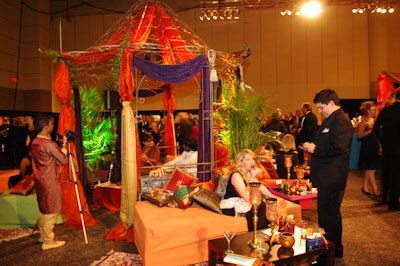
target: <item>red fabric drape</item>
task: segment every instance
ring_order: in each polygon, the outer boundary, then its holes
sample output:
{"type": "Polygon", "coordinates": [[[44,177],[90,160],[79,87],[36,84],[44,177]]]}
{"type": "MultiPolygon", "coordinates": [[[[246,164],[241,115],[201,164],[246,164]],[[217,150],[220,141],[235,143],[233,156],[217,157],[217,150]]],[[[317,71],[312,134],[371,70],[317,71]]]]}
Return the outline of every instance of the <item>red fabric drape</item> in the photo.
{"type": "Polygon", "coordinates": [[[173,53],[170,51],[163,51],[162,54],[163,60],[163,64],[175,64],[174,54],[180,62],[184,62],[190,59],[194,59],[194,54],[190,51],[186,49],[178,47],[183,47],[187,45],[186,41],[182,37],[180,32],[172,19],[162,8],[157,5],[156,15],[154,23],[159,26],[156,29],[156,36],[159,40],[159,44],[164,45],[173,49],[173,53]]]}
{"type": "Polygon", "coordinates": [[[123,101],[132,101],[133,95],[134,86],[132,76],[132,53],[126,48],[125,48],[122,54],[119,79],[118,87],[120,96],[123,101]]]}
{"type": "Polygon", "coordinates": [[[378,116],[379,112],[384,108],[387,103],[387,101],[389,98],[390,94],[395,92],[394,83],[389,79],[385,73],[382,73],[378,75],[377,79],[379,83],[378,82],[377,93],[377,111],[376,116],[378,116]]]}
{"type": "Polygon", "coordinates": [[[166,149],[166,154],[169,155],[175,156],[176,154],[175,146],[174,125],[172,121],[173,114],[175,110],[176,107],[175,100],[173,92],[172,84],[168,84],[164,86],[163,102],[164,108],[165,109],[167,113],[165,123],[164,137],[165,141],[165,146],[170,147],[166,149]]]}
{"type": "MultiPolygon", "coordinates": [[[[60,111],[58,126],[58,134],[64,136],[66,130],[75,131],[75,117],[73,109],[70,103],[72,96],[72,85],[68,69],[63,60],[59,65],[56,74],[54,88],[55,94],[62,105],[60,111]]],[[[75,227],[82,225],[76,196],[74,183],[64,182],[63,185],[63,214],[65,218],[64,224],[68,226],[75,227]]],[[[81,206],[84,214],[84,218],[85,226],[93,226],[97,221],[90,214],[86,199],[79,177],[77,177],[77,183],[81,206]]],[[[63,168],[63,172],[64,180],[73,179],[69,172],[69,166],[65,165],[63,168]]],[[[69,145],[71,154],[73,154],[76,166],[78,165],[75,159],[76,152],[74,144],[71,142],[69,145]]]]}
{"type": "MultiPolygon", "coordinates": [[[[69,163],[63,166],[62,171],[63,205],[63,219],[64,225],[71,227],[77,228],[82,226],[81,218],[76,193],[73,172],[72,174],[73,167],[69,167],[69,163]]],[[[81,182],[79,178],[79,174],[75,168],[76,172],[77,186],[78,190],[84,223],[86,227],[90,227],[96,224],[99,221],[91,215],[84,191],[81,182]]],[[[70,149],[71,154],[76,154],[75,145],[72,142],[68,144],[70,149]]],[[[75,157],[73,158],[75,166],[78,165],[75,157]]]]}
{"type": "Polygon", "coordinates": [[[75,130],[75,118],[73,109],[70,103],[72,95],[72,86],[69,71],[63,60],[59,65],[56,74],[54,86],[54,91],[58,99],[62,105],[60,110],[58,130],[58,134],[62,136],[64,135],[66,130],[75,130]]]}
{"type": "Polygon", "coordinates": [[[113,228],[106,232],[106,240],[110,241],[113,240],[119,242],[125,242],[132,243],[134,242],[134,238],[133,227],[132,225],[129,229],[126,229],[123,223],[121,222],[118,224],[113,228]]]}

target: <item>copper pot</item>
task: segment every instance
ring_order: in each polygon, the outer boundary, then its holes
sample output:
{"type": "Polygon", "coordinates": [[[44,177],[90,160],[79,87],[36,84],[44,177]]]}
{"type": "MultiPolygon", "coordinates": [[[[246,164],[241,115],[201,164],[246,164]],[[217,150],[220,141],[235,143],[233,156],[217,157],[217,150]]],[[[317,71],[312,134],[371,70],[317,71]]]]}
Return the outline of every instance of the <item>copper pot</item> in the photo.
{"type": "Polygon", "coordinates": [[[284,232],[280,235],[279,242],[283,248],[292,248],[295,242],[295,239],[293,234],[288,232],[284,232]]]}

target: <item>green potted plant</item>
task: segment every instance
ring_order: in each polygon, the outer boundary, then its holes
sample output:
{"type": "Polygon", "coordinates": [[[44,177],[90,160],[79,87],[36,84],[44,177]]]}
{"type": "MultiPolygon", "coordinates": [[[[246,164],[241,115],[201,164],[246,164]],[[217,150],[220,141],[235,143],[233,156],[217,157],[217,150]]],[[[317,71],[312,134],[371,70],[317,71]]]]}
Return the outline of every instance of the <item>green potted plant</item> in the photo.
{"type": "Polygon", "coordinates": [[[259,94],[248,88],[242,89],[239,85],[236,78],[231,84],[222,80],[221,87],[221,103],[215,113],[216,119],[221,121],[222,127],[219,132],[220,141],[228,146],[229,154],[229,158],[233,159],[237,152],[245,148],[250,149],[254,151],[261,146],[265,146],[269,142],[281,142],[281,133],[274,131],[264,133],[260,131],[263,122],[271,111],[267,104],[269,98],[261,94],[259,94]]]}
{"type": "Polygon", "coordinates": [[[113,125],[115,119],[106,115],[104,101],[102,94],[97,88],[92,87],[80,86],[81,106],[82,128],[82,142],[84,150],[84,159],[86,164],[88,175],[88,179],[91,185],[92,184],[104,178],[111,164],[114,160],[114,150],[116,135],[113,125]]]}

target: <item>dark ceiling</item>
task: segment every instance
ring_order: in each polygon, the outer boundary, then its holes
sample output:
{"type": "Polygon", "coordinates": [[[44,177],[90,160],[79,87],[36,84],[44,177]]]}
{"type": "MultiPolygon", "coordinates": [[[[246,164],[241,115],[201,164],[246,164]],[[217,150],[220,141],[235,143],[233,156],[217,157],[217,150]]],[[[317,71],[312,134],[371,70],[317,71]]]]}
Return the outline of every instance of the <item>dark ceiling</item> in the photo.
{"type": "MultiPolygon", "coordinates": [[[[115,13],[124,13],[126,12],[139,1],[137,0],[50,0],[50,11],[52,16],[56,17],[63,16],[61,17],[68,16],[72,17],[76,16],[93,15],[97,15],[115,13]]],[[[167,5],[176,12],[182,11],[195,8],[200,7],[200,0],[164,0],[159,2],[165,3],[167,5]]]]}
{"type": "MultiPolygon", "coordinates": [[[[50,0],[50,12],[53,17],[71,17],[89,15],[97,15],[115,13],[125,13],[133,6],[140,1],[146,1],[144,0],[50,0]]],[[[177,13],[187,10],[204,7],[210,7],[218,9],[218,7],[231,6],[237,6],[248,9],[261,8],[286,7],[292,7],[295,5],[305,1],[306,0],[157,0],[146,0],[150,2],[160,2],[164,3],[177,13]]],[[[383,2],[389,4],[399,4],[400,0],[317,0],[328,5],[348,5],[350,8],[356,4],[361,2],[365,4],[383,2]]]]}

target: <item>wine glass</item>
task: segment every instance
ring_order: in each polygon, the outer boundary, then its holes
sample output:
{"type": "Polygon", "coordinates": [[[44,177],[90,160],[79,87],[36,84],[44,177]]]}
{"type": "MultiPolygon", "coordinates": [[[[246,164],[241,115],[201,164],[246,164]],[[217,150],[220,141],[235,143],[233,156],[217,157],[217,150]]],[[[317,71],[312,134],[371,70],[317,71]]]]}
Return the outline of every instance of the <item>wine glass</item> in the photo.
{"type": "Polygon", "coordinates": [[[290,180],[291,173],[290,173],[292,165],[293,165],[292,162],[292,155],[284,155],[284,166],[286,167],[287,171],[287,179],[290,180]]]}
{"type": "Polygon", "coordinates": [[[226,249],[225,253],[234,253],[233,249],[232,251],[231,249],[231,245],[230,247],[231,241],[236,234],[233,231],[227,230],[224,232],[224,237],[226,238],[228,247],[227,246],[227,251],[226,249]]]}
{"type": "Polygon", "coordinates": [[[274,240],[275,231],[278,229],[277,226],[278,215],[277,208],[277,199],[275,198],[268,198],[266,201],[266,217],[269,222],[269,226],[271,229],[271,235],[270,243],[271,245],[274,240]]]}

